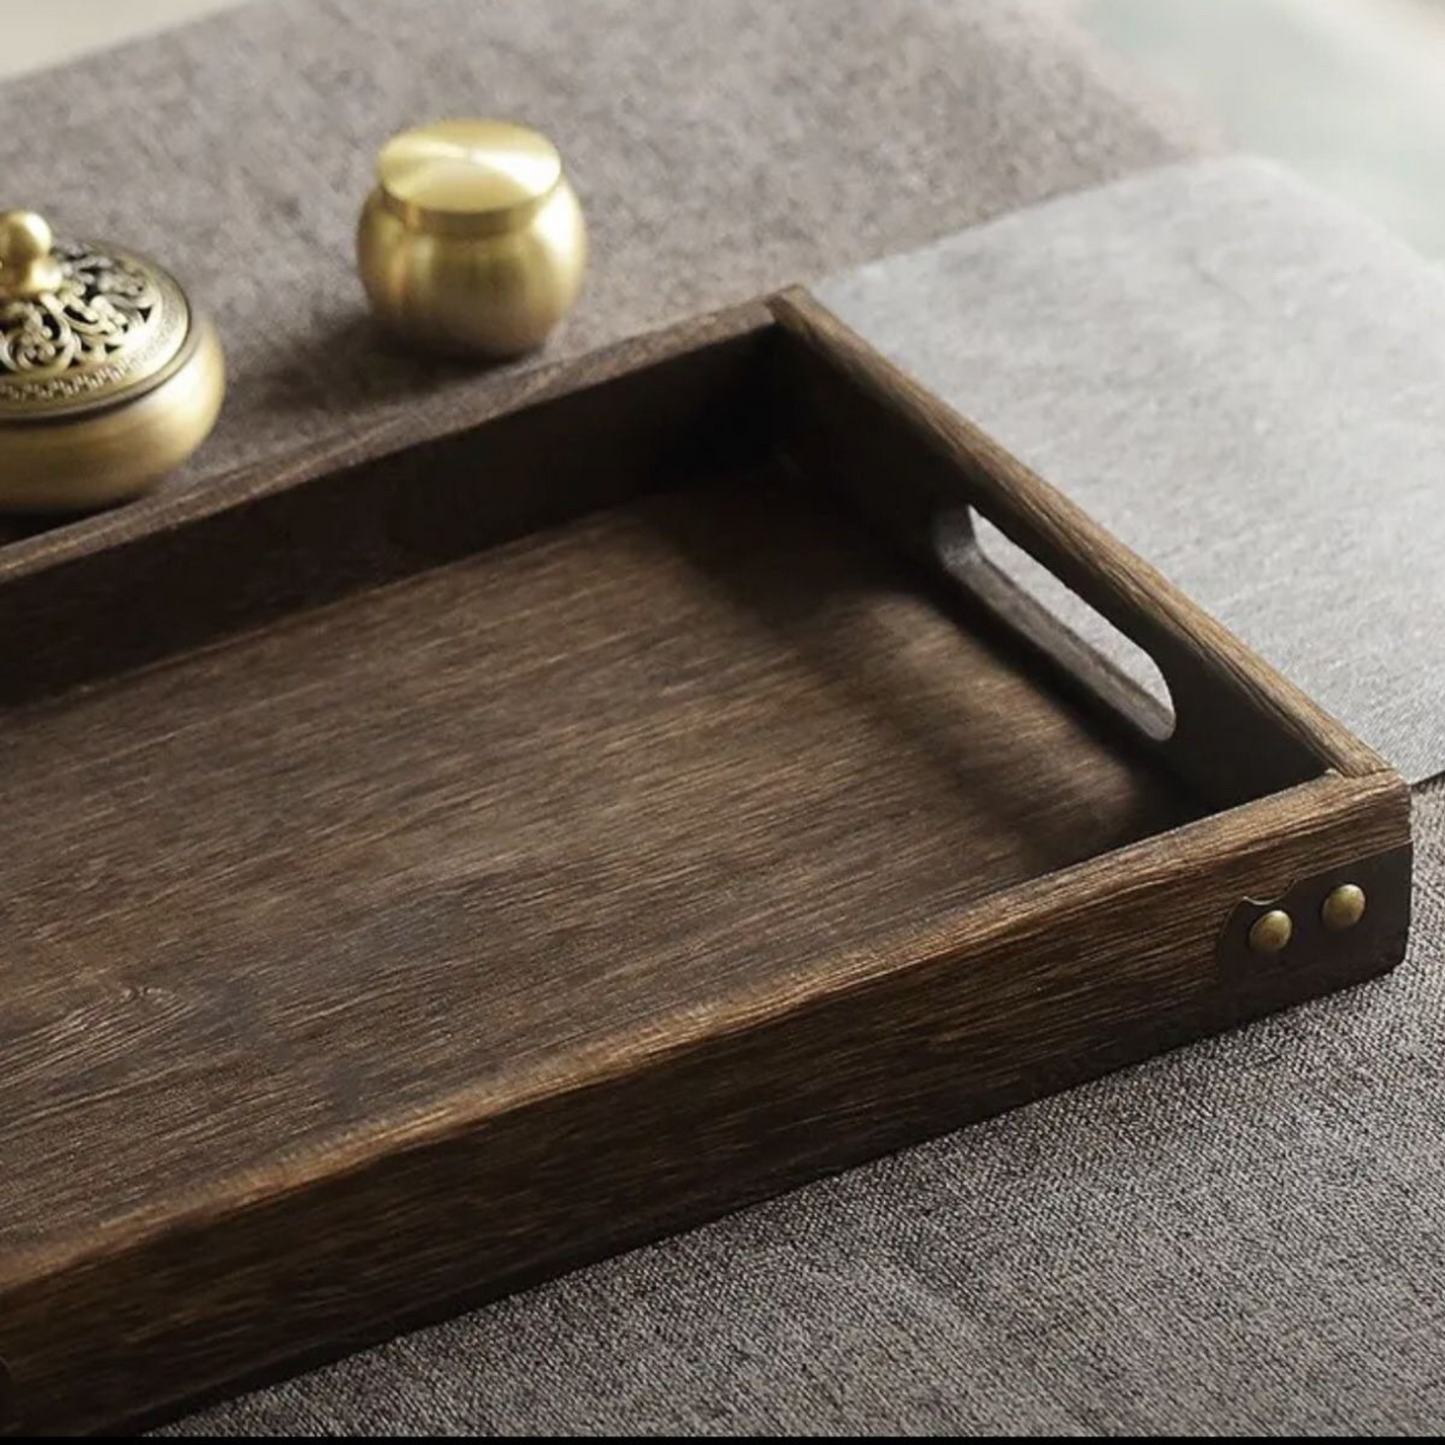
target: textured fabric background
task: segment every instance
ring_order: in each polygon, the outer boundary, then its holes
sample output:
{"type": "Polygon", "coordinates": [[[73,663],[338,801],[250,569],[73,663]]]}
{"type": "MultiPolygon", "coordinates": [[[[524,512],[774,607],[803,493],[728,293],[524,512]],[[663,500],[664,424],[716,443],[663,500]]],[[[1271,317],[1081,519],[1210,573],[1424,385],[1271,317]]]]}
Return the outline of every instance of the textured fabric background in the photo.
{"type": "MultiPolygon", "coordinates": [[[[657,1431],[1425,1429],[1445,1423],[1445,1359],[1440,1350],[1445,1142],[1439,1050],[1445,995],[1436,967],[1445,919],[1445,793],[1422,797],[1420,915],[1412,961],[1394,978],[976,1128],[205,1413],[183,1427],[219,1433],[657,1431]]],[[[592,214],[598,261],[584,305],[553,353],[574,352],[625,332],[920,243],[1019,206],[1193,151],[1189,129],[1150,113],[1054,19],[1006,0],[696,0],[267,4],[0,90],[6,203],[46,207],[68,228],[131,243],[169,261],[219,319],[235,371],[228,414],[190,481],[410,405],[443,417],[452,397],[488,378],[407,360],[384,349],[365,322],[350,263],[350,230],[376,144],[397,125],[457,110],[528,115],[561,139],[592,214]]]]}
{"type": "MultiPolygon", "coordinates": [[[[887,354],[1047,477],[1377,749],[1412,782],[1445,770],[1445,566],[1445,385],[1445,278],[1401,241],[1271,164],[1237,158],[1163,169],[1039,206],[831,279],[815,288],[822,300],[887,354]]],[[[1113,631],[1079,601],[1029,568],[1020,573],[1097,646],[1130,667],[1113,631]]]]}
{"type": "Polygon", "coordinates": [[[200,479],[409,407],[443,419],[457,392],[487,386],[485,374],[405,358],[373,332],[354,270],[353,231],[379,146],[396,129],[440,116],[482,113],[527,119],[557,138],[590,217],[594,259],[588,289],[549,360],[909,246],[1031,201],[1192,152],[1197,140],[1183,123],[1151,115],[1058,18],[1007,0],[573,0],[288,0],[250,7],[0,88],[0,172],[6,201],[45,211],[64,233],[117,241],[166,262],[215,316],[231,363],[231,395],[216,434],[186,475],[200,479]]]}

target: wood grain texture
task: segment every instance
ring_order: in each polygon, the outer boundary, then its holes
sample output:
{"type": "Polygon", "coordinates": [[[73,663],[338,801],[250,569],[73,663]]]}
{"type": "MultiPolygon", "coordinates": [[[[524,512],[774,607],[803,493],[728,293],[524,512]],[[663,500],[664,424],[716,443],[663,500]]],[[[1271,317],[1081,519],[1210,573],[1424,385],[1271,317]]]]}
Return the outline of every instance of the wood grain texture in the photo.
{"type": "Polygon", "coordinates": [[[1220,940],[1241,906],[1377,854],[1408,875],[1408,795],[1401,783],[1043,485],[965,434],[796,296],[773,327],[757,305],[526,384],[514,411],[464,419],[444,438],[367,438],[345,453],[24,541],[0,561],[0,657],[4,662],[0,1012],[0,1354],[11,1375],[9,1430],[92,1430],[168,1409],[245,1377],[366,1340],[455,1302],[487,1297],[1390,966],[1402,954],[1407,909],[1391,908],[1311,956],[1252,970],[1221,962],[1220,940]],[[873,488],[911,506],[967,496],[1163,653],[1170,681],[1229,721],[1202,767],[1189,745],[1152,745],[1110,709],[1085,706],[1056,659],[1018,641],[1016,615],[910,556],[869,496],[861,458],[881,457],[873,488]]]}
{"type": "Polygon", "coordinates": [[[23,702],[149,663],[397,579],[675,482],[695,465],[758,452],[768,412],[742,403],[758,389],[753,359],[769,313],[756,304],[618,345],[567,366],[542,368],[498,385],[484,407],[457,414],[454,429],[440,436],[419,435],[403,423],[376,428],[343,445],[300,455],[284,466],[248,470],[213,486],[153,497],[0,550],[0,704],[23,702]]]}
{"type": "Polygon", "coordinates": [[[581,1005],[596,1043],[802,971],[820,937],[866,948],[888,931],[1175,824],[1193,810],[1152,771],[1119,755],[1007,659],[953,625],[860,535],[765,476],[735,474],[627,506],[265,630],[172,667],[146,670],[11,719],[0,813],[24,821],[24,848],[7,850],[6,931],[65,966],[16,970],[0,1039],[7,1062],[0,1097],[20,1175],[8,1191],[0,1239],[12,1247],[43,1241],[59,1219],[91,1218],[102,1178],[108,1212],[150,1207],[274,1146],[273,1081],[285,1079],[290,1146],[417,1106],[486,1075],[503,1091],[569,1064],[581,1005]],[[169,1118],[170,1162],[157,1174],[153,1139],[126,1124],[138,1114],[169,1118]],[[1010,765],[1023,729],[1040,755],[1025,775],[1010,765]],[[76,1149],[103,1172],[73,1167],[76,1149]]]}

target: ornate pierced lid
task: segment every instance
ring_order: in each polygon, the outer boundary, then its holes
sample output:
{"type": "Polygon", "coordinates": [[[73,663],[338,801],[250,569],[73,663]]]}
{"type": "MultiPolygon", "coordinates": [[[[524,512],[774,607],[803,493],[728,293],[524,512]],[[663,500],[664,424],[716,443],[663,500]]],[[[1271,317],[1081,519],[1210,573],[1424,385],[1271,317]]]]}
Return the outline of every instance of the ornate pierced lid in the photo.
{"type": "Polygon", "coordinates": [[[128,400],[161,384],[180,364],[191,325],[191,308],[177,281],[154,264],[105,246],[56,240],[44,219],[32,212],[0,212],[0,422],[40,420],[94,410],[128,400]]]}

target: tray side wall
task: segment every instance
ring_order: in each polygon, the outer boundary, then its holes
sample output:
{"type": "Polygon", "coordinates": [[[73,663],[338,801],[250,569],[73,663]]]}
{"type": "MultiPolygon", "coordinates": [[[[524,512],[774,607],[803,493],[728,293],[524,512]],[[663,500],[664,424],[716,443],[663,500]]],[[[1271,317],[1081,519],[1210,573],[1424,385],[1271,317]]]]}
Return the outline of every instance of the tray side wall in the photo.
{"type": "Polygon", "coordinates": [[[846,453],[873,417],[901,476],[936,480],[993,517],[1160,661],[1181,708],[1180,765],[1226,799],[1313,779],[998,896],[869,957],[824,956],[792,992],[762,992],[586,1063],[546,1094],[450,1098],[413,1126],[387,1126],[353,1143],[115,1225],[107,1234],[0,1263],[0,1431],[88,1431],[168,1410],[244,1379],[380,1337],[404,1322],[524,1285],[1391,967],[1401,958],[1408,920],[1408,792],[1369,753],[1044,484],[840,330],[811,304],[794,296],[779,307],[783,333],[761,331],[754,307],[700,345],[641,343],[600,378],[586,369],[535,407],[492,419],[494,458],[516,464],[523,484],[506,499],[488,500],[464,431],[377,459],[335,458],[209,502],[142,507],[81,547],[60,537],[0,571],[0,701],[25,701],[440,562],[556,518],[645,490],[674,446],[766,445],[788,398],[837,427],[846,453]],[[1388,879],[1364,926],[1330,946],[1268,966],[1221,956],[1219,942],[1244,901],[1271,898],[1327,871],[1381,855],[1388,879]],[[808,346],[826,388],[778,391],[757,359],[781,340],[808,346]]]}
{"type": "Polygon", "coordinates": [[[916,559],[985,605],[1038,651],[1119,712],[1139,718],[1113,670],[991,565],[972,541],[971,508],[985,517],[1152,658],[1168,683],[1177,715],[1173,734],[1155,745],[1167,765],[1219,808],[1279,791],[1330,769],[1356,776],[1387,770],[1382,760],[1055,488],[883,357],[805,292],[793,289],[771,302],[784,336],[775,353],[781,374],[802,400],[790,409],[791,426],[785,445],[808,473],[829,478],[877,527],[916,559]],[[966,544],[961,569],[946,570],[936,545],[940,523],[966,544]]]}
{"type": "Polygon", "coordinates": [[[253,1180],[242,1196],[61,1258],[32,1260],[0,1287],[0,1353],[13,1375],[7,1431],[87,1431],[167,1410],[244,1378],[357,1345],[448,1306],[489,1298],[690,1225],[936,1133],[1008,1109],[1188,1041],[1387,970],[1401,959],[1408,923],[1408,793],[1396,779],[1329,777],[1024,887],[941,927],[935,936],[902,939],[888,960],[837,960],[807,997],[759,999],[729,1017],[701,1021],[694,1037],[617,1059],[571,1090],[481,1111],[462,1098],[443,1121],[373,1142],[368,1156],[314,1160],[285,1175],[253,1180]],[[1309,956],[1267,963],[1220,956],[1220,932],[1244,898],[1270,898],[1306,877],[1382,854],[1393,886],[1381,891],[1370,925],[1309,956]]]}
{"type": "Polygon", "coordinates": [[[299,459],[294,466],[239,476],[202,493],[152,497],[123,510],[11,548],[0,562],[0,707],[27,704],[206,645],[286,616],[393,582],[675,483],[700,466],[718,465],[767,449],[774,425],[756,358],[771,330],[762,307],[751,305],[619,345],[584,361],[519,379],[501,410],[458,417],[444,436],[370,435],[299,459]]]}

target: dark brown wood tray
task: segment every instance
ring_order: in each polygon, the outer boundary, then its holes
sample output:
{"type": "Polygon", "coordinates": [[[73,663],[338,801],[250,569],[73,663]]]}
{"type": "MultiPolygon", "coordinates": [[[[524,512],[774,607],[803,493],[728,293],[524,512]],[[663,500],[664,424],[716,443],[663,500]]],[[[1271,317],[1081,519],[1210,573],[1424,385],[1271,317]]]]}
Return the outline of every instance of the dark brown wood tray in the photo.
{"type": "Polygon", "coordinates": [[[1382,763],[1056,493],[795,292],[513,383],[511,395],[442,438],[400,433],[20,542],[0,555],[0,735],[4,742],[0,986],[0,1378],[7,1429],[95,1430],[158,1412],[541,1278],[1388,967],[1401,957],[1408,917],[1408,793],[1382,763]],[[1153,656],[1178,709],[1175,728],[968,545],[969,508],[987,517],[1153,656]],[[1248,926],[1276,898],[1295,916],[1295,939],[1276,959],[1250,953],[1248,926]],[[1343,880],[1367,887],[1366,918],[1346,934],[1319,926],[1323,894],[1343,880]]]}

